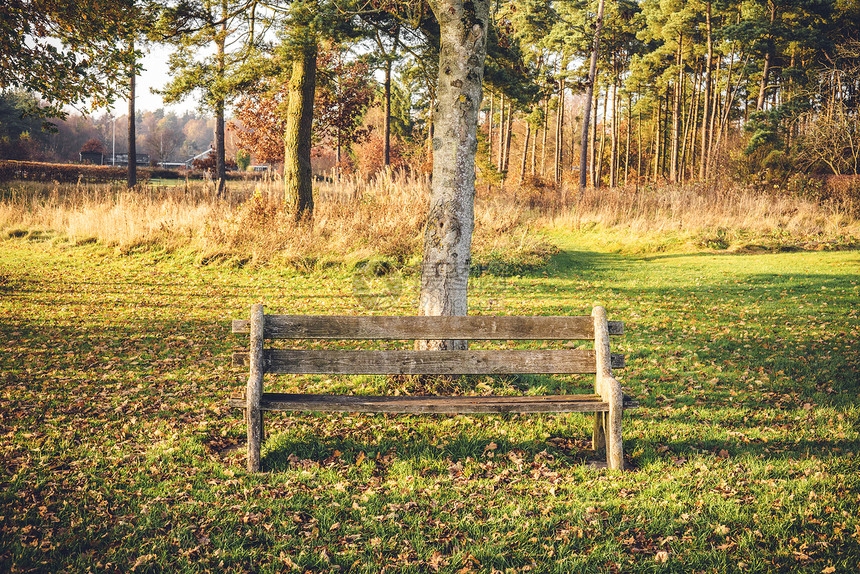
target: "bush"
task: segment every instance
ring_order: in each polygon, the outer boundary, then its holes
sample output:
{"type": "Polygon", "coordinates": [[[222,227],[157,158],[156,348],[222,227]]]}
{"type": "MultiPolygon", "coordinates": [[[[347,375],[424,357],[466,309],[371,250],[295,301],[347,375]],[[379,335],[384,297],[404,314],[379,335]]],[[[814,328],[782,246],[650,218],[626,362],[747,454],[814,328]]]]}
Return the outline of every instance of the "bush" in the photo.
{"type": "MultiPolygon", "coordinates": [[[[44,163],[27,161],[0,161],[0,181],[20,180],[29,181],[42,181],[75,182],[82,180],[88,182],[107,182],[125,179],[128,171],[124,168],[106,166],[44,163]]],[[[143,175],[145,179],[145,171],[143,175]]]]}

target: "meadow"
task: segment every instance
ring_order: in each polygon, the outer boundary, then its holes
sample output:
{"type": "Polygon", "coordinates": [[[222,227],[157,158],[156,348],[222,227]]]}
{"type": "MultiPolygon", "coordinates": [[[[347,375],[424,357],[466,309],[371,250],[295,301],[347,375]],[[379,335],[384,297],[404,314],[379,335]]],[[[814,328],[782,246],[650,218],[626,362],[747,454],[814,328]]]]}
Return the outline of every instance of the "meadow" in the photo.
{"type": "MultiPolygon", "coordinates": [[[[426,182],[389,179],[320,188],[315,221],[291,222],[279,217],[277,181],[237,190],[230,202],[214,202],[203,188],[123,190],[112,186],[7,186],[0,209],[0,572],[853,572],[860,568],[860,400],[860,258],[857,216],[840,206],[752,193],[691,188],[589,192],[580,202],[483,192],[479,198],[470,309],[473,314],[586,314],[598,302],[626,328],[614,346],[628,358],[617,378],[641,406],[624,414],[625,472],[601,470],[590,450],[590,418],[578,414],[517,416],[271,415],[261,474],[245,473],[242,412],[226,408],[226,398],[244,388],[245,373],[230,368],[230,354],[247,340],[230,332],[230,319],[247,317],[251,303],[264,302],[271,313],[412,314],[417,306],[417,262],[426,182]]],[[[410,393],[410,383],[377,378],[280,377],[266,382],[279,390],[410,393]]],[[[457,392],[552,392],[591,381],[533,377],[509,380],[471,379],[460,382],[457,392]]]]}

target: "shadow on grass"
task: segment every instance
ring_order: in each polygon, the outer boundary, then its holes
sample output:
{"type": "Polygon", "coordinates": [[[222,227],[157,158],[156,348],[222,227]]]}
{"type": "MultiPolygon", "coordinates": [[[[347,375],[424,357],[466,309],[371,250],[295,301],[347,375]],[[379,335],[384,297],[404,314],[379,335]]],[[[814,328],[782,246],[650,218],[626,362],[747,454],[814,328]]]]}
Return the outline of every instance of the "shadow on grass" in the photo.
{"type": "MultiPolygon", "coordinates": [[[[361,440],[341,435],[291,437],[284,433],[275,433],[264,447],[263,470],[280,471],[312,464],[325,466],[333,463],[350,465],[359,464],[365,460],[375,463],[374,473],[384,471],[395,460],[421,463],[423,476],[432,476],[441,472],[449,472],[449,467],[472,460],[510,463],[523,468],[532,468],[537,458],[572,466],[605,462],[605,454],[592,451],[590,438],[561,436],[552,437],[546,441],[529,440],[513,441],[500,436],[492,439],[474,435],[460,435],[441,442],[428,438],[412,440],[395,436],[369,440],[361,440]]],[[[453,468],[455,473],[462,469],[453,468]]],[[[429,427],[436,422],[428,422],[429,427]]]]}

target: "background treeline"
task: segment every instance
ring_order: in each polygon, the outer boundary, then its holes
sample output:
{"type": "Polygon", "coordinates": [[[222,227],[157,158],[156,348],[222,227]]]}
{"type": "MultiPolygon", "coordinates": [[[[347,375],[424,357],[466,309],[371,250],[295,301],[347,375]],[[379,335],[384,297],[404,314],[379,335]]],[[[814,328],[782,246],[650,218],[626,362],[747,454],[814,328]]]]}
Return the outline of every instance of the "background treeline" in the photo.
{"type": "Polygon", "coordinates": [[[507,179],[536,177],[558,183],[569,173],[579,171],[588,66],[598,10],[604,10],[585,166],[587,184],[616,186],[636,180],[682,182],[721,175],[765,177],[785,184],[794,172],[857,175],[860,144],[858,101],[860,75],[860,3],[823,0],[746,1],[740,2],[626,0],[608,3],[534,1],[500,3],[495,18],[500,43],[518,55],[518,69],[506,68],[512,62],[496,59],[497,74],[490,77],[487,121],[485,127],[488,167],[507,179]]]}
{"type": "MultiPolygon", "coordinates": [[[[115,141],[116,154],[128,153],[128,114],[120,115],[114,119],[107,112],[94,117],[71,113],[64,119],[52,119],[53,130],[44,130],[42,118],[23,114],[34,97],[22,91],[8,91],[0,94],[0,159],[60,162],[78,162],[80,152],[88,141],[95,139],[102,143],[108,161],[115,141]]],[[[214,120],[192,112],[179,115],[159,109],[154,111],[144,110],[136,113],[137,140],[137,153],[147,153],[152,160],[159,162],[182,162],[208,149],[213,141],[214,120]]]]}
{"type": "MultiPolygon", "coordinates": [[[[588,187],[713,180],[724,176],[770,186],[805,188],[809,175],[858,175],[860,156],[858,96],[860,81],[860,3],[856,0],[749,0],[742,2],[651,0],[592,1],[510,0],[495,3],[486,74],[479,155],[480,182],[492,185],[528,184],[533,188],[558,189],[584,175],[588,187]],[[589,63],[594,45],[598,46],[593,90],[589,90],[589,63]],[[588,131],[583,138],[584,110],[590,110],[588,131]]],[[[212,146],[241,163],[280,163],[305,136],[288,136],[291,87],[313,75],[313,161],[316,172],[332,170],[370,175],[384,166],[425,171],[431,166],[438,32],[426,4],[391,2],[353,12],[347,19],[327,3],[301,4],[305,10],[257,16],[256,25],[242,20],[226,31],[236,40],[219,47],[218,26],[201,26],[193,46],[178,50],[171,61],[171,82],[163,92],[168,102],[194,95],[215,118],[147,111],[137,113],[137,150],[157,161],[182,161],[212,146]],[[223,50],[223,61],[200,55],[201,45],[223,50]],[[248,35],[264,21],[267,33],[248,35]]],[[[22,119],[15,111],[26,108],[24,93],[7,91],[0,98],[0,156],[9,159],[74,160],[86,140],[97,137],[111,151],[114,125],[107,114],[93,120],[73,115],[57,123],[57,133],[42,133],[37,119],[22,119]]],[[[116,118],[116,134],[127,134],[127,115],[116,118]]],[[[237,0],[229,18],[248,18],[237,0]]],[[[117,153],[128,150],[125,137],[116,137],[117,153]]],[[[217,13],[214,22],[230,22],[217,13]]]]}

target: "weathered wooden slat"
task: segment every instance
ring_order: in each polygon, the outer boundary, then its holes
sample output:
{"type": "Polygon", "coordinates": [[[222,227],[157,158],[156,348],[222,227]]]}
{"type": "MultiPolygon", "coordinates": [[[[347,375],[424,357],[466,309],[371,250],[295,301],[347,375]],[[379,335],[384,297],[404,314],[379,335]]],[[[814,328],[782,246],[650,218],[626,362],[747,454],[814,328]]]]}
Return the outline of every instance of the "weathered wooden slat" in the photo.
{"type": "MultiPolygon", "coordinates": [[[[265,337],[270,339],[351,339],[412,340],[463,339],[470,340],[565,340],[592,339],[594,334],[592,317],[538,316],[478,316],[456,317],[416,316],[313,316],[267,315],[265,337]]],[[[233,320],[232,333],[250,333],[249,320],[233,320]]],[[[609,324],[609,335],[623,335],[623,322],[612,320],[609,324]]]]}
{"type": "MultiPolygon", "coordinates": [[[[346,395],[317,395],[264,393],[261,399],[260,408],[266,410],[333,412],[410,413],[428,413],[453,414],[460,413],[524,413],[547,412],[605,412],[609,406],[596,395],[553,395],[504,397],[500,396],[460,397],[425,396],[409,397],[346,395]]],[[[234,398],[229,401],[230,407],[245,408],[245,400],[234,398]]]]}
{"type": "MultiPolygon", "coordinates": [[[[456,351],[422,351],[404,350],[398,351],[269,349],[264,352],[264,362],[267,373],[280,374],[332,374],[353,375],[358,374],[453,375],[506,374],[582,374],[595,372],[595,351],[584,349],[562,350],[478,350],[456,351]]],[[[244,367],[249,364],[248,353],[238,352],[233,354],[233,366],[244,367]]],[[[624,366],[624,355],[614,354],[612,358],[617,369],[624,366]]]]}

